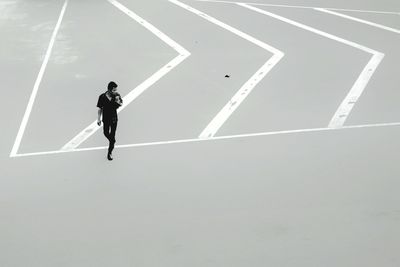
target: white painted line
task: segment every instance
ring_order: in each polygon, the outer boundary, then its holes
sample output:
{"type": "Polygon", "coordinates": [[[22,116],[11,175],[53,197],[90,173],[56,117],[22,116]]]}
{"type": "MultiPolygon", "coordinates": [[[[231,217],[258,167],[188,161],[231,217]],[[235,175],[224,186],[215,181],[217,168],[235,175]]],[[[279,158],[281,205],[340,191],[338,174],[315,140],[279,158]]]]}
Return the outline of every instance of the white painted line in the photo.
{"type": "Polygon", "coordinates": [[[249,80],[243,85],[231,99],[220,111],[206,127],[199,136],[199,138],[209,138],[214,136],[217,132],[233,113],[240,105],[252,91],[255,87],[282,58],[284,54],[274,54],[249,80]]]}
{"type": "Polygon", "coordinates": [[[362,45],[356,43],[322,31],[314,28],[292,20],[283,17],[261,9],[243,3],[239,3],[239,5],[254,11],[274,18],[290,24],[300,28],[314,33],[330,39],[364,51],[373,55],[372,57],[359,76],[346,97],[338,108],[330,122],[328,127],[342,127],[350,113],[355,104],[363,92],[373,74],[385,55],[382,53],[362,45]]]}
{"type": "Polygon", "coordinates": [[[212,17],[190,6],[175,0],[168,0],[171,2],[199,16],[216,25],[221,27],[250,42],[274,54],[273,55],[240,89],[220,111],[201,133],[199,138],[212,138],[216,133],[245,99],[251,92],[254,88],[267,74],[281,59],[284,55],[284,53],[277,49],[245,33],[212,17]]]}
{"type": "Polygon", "coordinates": [[[374,54],[373,56],[365,67],[355,83],[345,98],[342,102],[329,123],[328,127],[333,128],[342,127],[344,124],[354,106],[357,102],[364,90],[376,69],[382,60],[385,54],[380,53],[378,54],[374,54]]]}
{"type": "Polygon", "coordinates": [[[212,23],[217,25],[235,34],[248,41],[249,41],[262,48],[269,51],[274,54],[283,54],[283,52],[247,34],[237,29],[218,20],[206,14],[187,5],[176,0],[169,0],[169,2],[173,3],[209,21],[212,23]]]}
{"type": "Polygon", "coordinates": [[[167,44],[181,55],[189,56],[190,52],[188,51],[157,28],[126,7],[122,5],[122,4],[115,0],[107,0],[113,5],[127,15],[140,24],[155,35],[160,39],[167,44]]]}
{"type": "MultiPolygon", "coordinates": [[[[357,12],[364,13],[370,13],[383,14],[396,15],[400,15],[400,12],[388,11],[363,10],[359,9],[333,8],[335,7],[324,7],[306,6],[294,5],[274,4],[263,3],[251,2],[245,2],[246,4],[258,6],[280,7],[285,8],[311,9],[320,8],[341,11],[357,12]]],[[[194,1],[203,2],[226,3],[231,4],[237,4],[241,2],[238,2],[232,1],[212,0],[196,0],[194,1]]]]}
{"type": "Polygon", "coordinates": [[[18,132],[12,149],[10,155],[10,157],[16,156],[18,152],[23,135],[24,135],[25,129],[29,120],[38,90],[42,79],[52,51],[56,38],[58,32],[66,10],[67,6],[69,0],[65,0],[62,8],[57,22],[53,32],[43,61],[37,77],[30,97],[27,106],[18,132]]]}
{"type": "Polygon", "coordinates": [[[372,49],[362,45],[342,38],[317,29],[298,22],[292,20],[275,14],[256,7],[254,7],[244,3],[238,3],[238,5],[254,11],[274,18],[302,29],[309,31],[327,38],[338,42],[343,43],[352,47],[362,50],[371,54],[378,53],[380,53],[372,49]]]}
{"type": "MultiPolygon", "coordinates": [[[[150,87],[182,62],[188,57],[190,56],[190,52],[173,40],[154,26],[124,6],[117,1],[113,0],[107,0],[117,8],[140,24],[155,35],[164,42],[180,54],[172,60],[138,86],[125,96],[123,98],[124,105],[118,109],[118,113],[120,112],[150,87]]],[[[97,124],[97,121],[94,121],[70,141],[60,149],[64,151],[72,150],[76,148],[92,135],[100,128],[97,124]]]]}
{"type": "Polygon", "coordinates": [[[292,5],[274,4],[261,3],[253,2],[241,2],[233,1],[215,0],[196,0],[194,1],[203,2],[222,3],[230,4],[234,4],[245,3],[251,5],[267,6],[274,7],[294,8],[307,9],[311,9],[315,7],[305,6],[292,5]]]}
{"type": "MultiPolygon", "coordinates": [[[[304,129],[292,130],[276,131],[245,134],[222,136],[203,139],[200,138],[165,141],[142,143],[119,145],[115,146],[115,148],[126,148],[141,147],[152,146],[167,145],[199,142],[210,141],[226,140],[230,139],[247,138],[280,135],[297,134],[317,132],[335,131],[355,129],[374,128],[387,127],[391,127],[400,126],[400,122],[395,122],[393,123],[386,123],[370,124],[358,125],[346,126],[339,128],[328,128],[330,127],[304,129]]],[[[100,150],[104,150],[109,147],[104,146],[99,147],[81,148],[71,150],[67,150],[63,151],[62,150],[42,152],[26,153],[16,155],[15,157],[25,157],[32,156],[49,155],[66,153],[73,152],[79,152],[100,150]]]]}
{"type": "Polygon", "coordinates": [[[375,27],[388,31],[400,34],[400,30],[383,25],[372,22],[365,20],[357,18],[337,12],[326,9],[320,8],[316,8],[313,10],[315,10],[333,15],[358,22],[375,27]]]}
{"type": "Polygon", "coordinates": [[[353,9],[335,8],[325,8],[327,9],[339,11],[355,12],[362,13],[373,13],[378,14],[395,15],[400,15],[400,12],[387,11],[383,11],[365,10],[353,9]]]}

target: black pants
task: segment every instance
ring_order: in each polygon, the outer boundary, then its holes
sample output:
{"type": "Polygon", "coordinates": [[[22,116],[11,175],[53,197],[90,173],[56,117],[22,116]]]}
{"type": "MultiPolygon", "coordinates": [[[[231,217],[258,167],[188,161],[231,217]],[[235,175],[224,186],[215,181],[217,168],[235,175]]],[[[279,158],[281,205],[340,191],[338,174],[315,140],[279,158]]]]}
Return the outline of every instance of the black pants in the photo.
{"type": "Polygon", "coordinates": [[[117,121],[103,121],[103,132],[105,136],[109,141],[108,153],[111,154],[114,148],[114,145],[116,141],[115,139],[115,135],[117,126],[117,121]]]}

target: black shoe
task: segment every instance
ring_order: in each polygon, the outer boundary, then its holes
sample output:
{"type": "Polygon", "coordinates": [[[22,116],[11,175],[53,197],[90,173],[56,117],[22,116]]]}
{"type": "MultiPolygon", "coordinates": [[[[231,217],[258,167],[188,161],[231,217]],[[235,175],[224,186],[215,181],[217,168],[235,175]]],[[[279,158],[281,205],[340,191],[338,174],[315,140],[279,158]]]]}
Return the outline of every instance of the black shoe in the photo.
{"type": "Polygon", "coordinates": [[[113,160],[112,154],[110,152],[107,156],[107,159],[111,161],[112,160],[113,160]]]}

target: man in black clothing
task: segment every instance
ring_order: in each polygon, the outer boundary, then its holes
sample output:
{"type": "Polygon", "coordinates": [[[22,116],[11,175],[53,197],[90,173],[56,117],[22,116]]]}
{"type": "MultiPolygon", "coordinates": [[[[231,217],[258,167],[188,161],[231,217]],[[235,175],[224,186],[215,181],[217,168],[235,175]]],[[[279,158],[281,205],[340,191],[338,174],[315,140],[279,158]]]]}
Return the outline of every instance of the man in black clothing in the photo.
{"type": "Polygon", "coordinates": [[[115,135],[118,121],[117,110],[123,103],[122,99],[120,95],[117,91],[117,86],[118,86],[115,82],[111,81],[108,85],[107,91],[99,96],[97,105],[98,109],[98,116],[97,123],[100,127],[101,123],[101,116],[103,123],[103,132],[105,136],[109,141],[108,153],[107,156],[108,160],[113,160],[112,153],[116,141],[115,139],[115,135]]]}

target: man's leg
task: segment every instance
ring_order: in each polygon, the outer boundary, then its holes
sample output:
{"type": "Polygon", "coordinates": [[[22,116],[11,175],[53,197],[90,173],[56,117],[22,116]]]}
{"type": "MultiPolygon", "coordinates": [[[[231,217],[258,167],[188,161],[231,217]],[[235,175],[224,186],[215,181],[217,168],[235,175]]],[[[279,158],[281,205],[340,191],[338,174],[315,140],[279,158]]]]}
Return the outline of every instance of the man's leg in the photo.
{"type": "Polygon", "coordinates": [[[112,130],[112,122],[108,121],[104,121],[103,124],[103,131],[104,135],[109,141],[109,145],[108,149],[107,158],[110,160],[112,160],[112,158],[111,154],[114,147],[115,140],[114,142],[114,139],[116,138],[112,138],[111,134],[112,130]]]}
{"type": "Polygon", "coordinates": [[[106,121],[103,121],[103,132],[105,137],[109,140],[110,140],[110,123],[106,121]]]}
{"type": "Polygon", "coordinates": [[[115,142],[116,142],[115,137],[117,125],[117,121],[110,124],[110,126],[111,129],[110,130],[109,138],[110,142],[109,146],[108,153],[111,154],[114,148],[115,142]]]}

